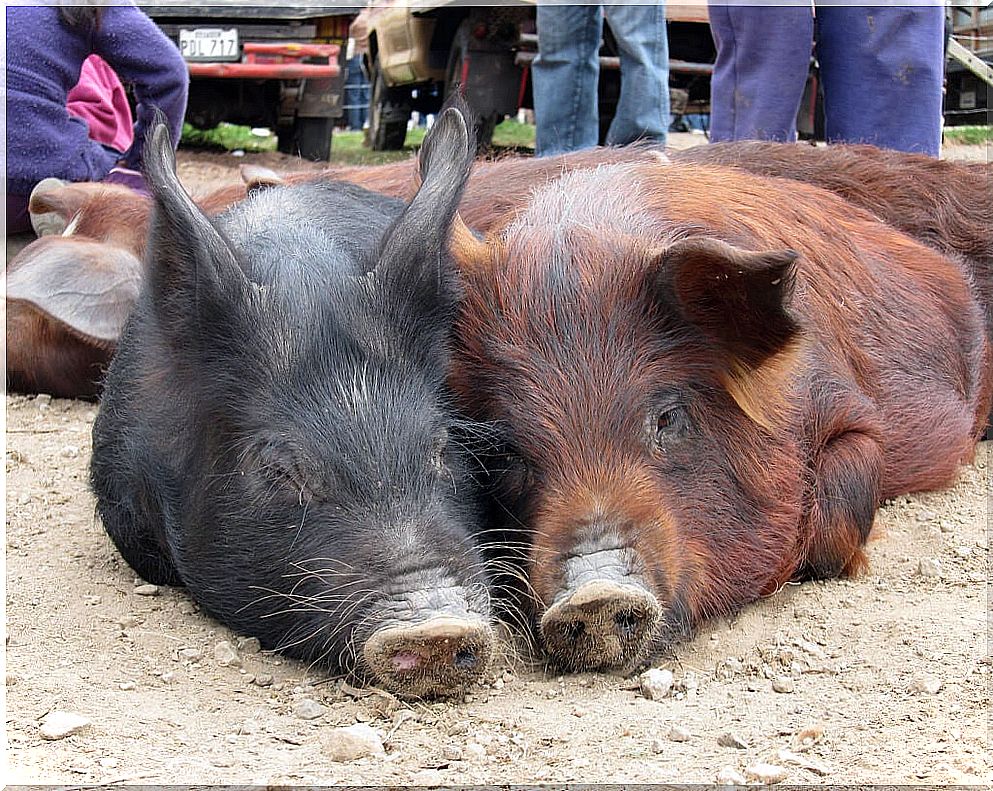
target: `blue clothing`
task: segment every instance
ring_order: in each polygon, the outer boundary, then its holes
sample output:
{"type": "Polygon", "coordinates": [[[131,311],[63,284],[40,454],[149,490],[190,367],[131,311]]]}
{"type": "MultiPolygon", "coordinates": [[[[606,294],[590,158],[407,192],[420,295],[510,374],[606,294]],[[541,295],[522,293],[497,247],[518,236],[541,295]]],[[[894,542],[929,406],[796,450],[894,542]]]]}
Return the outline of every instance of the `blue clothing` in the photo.
{"type": "Polygon", "coordinates": [[[26,197],[43,177],[56,177],[71,181],[100,181],[122,158],[127,168],[140,168],[142,147],[156,107],[165,114],[174,144],[178,144],[187,100],[189,77],[187,67],[178,50],[149,17],[133,5],[103,6],[97,30],[72,28],[62,19],[58,8],[49,6],[22,6],[6,8],[7,102],[7,194],[26,197]],[[124,85],[132,87],[137,102],[134,142],[126,153],[110,149],[90,139],[87,122],[69,115],[66,105],[67,92],[78,82],[83,61],[92,53],[98,54],[115,70],[124,85]]]}
{"type": "Polygon", "coordinates": [[[541,156],[597,146],[599,129],[598,108],[599,49],[605,15],[618,46],[621,76],[621,91],[615,115],[607,134],[606,144],[617,145],[644,139],[664,144],[670,120],[668,73],[668,43],[663,0],[659,0],[653,5],[614,4],[583,6],[539,3],[537,10],[539,53],[532,66],[532,80],[536,126],[536,153],[541,156]]]}
{"type": "Polygon", "coordinates": [[[886,148],[937,156],[940,150],[944,61],[944,11],[942,7],[816,6],[816,18],[810,7],[721,6],[711,0],[709,12],[717,53],[711,93],[712,142],[750,139],[793,141],[797,137],[796,121],[815,41],[824,99],[825,133],[828,142],[867,143],[886,148]]]}

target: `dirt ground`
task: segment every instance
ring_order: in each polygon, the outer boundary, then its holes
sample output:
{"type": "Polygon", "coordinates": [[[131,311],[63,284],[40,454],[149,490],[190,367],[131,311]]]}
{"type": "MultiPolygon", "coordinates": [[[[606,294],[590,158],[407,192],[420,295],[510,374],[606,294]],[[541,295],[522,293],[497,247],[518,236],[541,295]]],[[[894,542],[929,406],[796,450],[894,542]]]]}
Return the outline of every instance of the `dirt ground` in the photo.
{"type": "MultiPolygon", "coordinates": [[[[975,462],[949,491],[898,498],[880,508],[869,552],[871,571],[861,579],[789,586],[730,620],[711,623],[660,666],[675,673],[673,692],[658,701],[645,698],[635,679],[599,674],[559,676],[510,658],[502,659],[464,702],[404,704],[376,691],[352,689],[315,668],[263,652],[204,616],[182,589],[147,590],[117,554],[96,518],[86,479],[95,403],[6,395],[6,723],[8,783],[109,784],[409,785],[772,782],[792,784],[990,784],[993,780],[989,724],[992,665],[989,644],[988,546],[993,487],[993,443],[981,444],[975,462]],[[335,727],[367,722],[383,738],[386,753],[344,763],[331,760],[328,741],[335,727]],[[65,739],[43,739],[41,725],[51,711],[80,715],[89,724],[65,739]],[[224,640],[238,647],[233,663],[222,657],[224,640]]],[[[239,159],[227,154],[181,153],[180,176],[195,193],[237,178],[235,166],[251,159],[285,171],[293,162],[277,155],[239,159]]]]}

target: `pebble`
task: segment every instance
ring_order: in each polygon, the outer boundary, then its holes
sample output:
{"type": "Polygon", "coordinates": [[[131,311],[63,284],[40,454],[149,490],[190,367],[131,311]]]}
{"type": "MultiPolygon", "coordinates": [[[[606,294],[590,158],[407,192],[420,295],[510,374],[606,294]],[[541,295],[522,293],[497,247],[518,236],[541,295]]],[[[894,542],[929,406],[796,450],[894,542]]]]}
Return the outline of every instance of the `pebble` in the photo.
{"type": "Polygon", "coordinates": [[[929,674],[917,674],[911,681],[909,685],[909,689],[912,693],[923,694],[935,694],[942,688],[942,680],[936,676],[929,674]]]}
{"type": "Polygon", "coordinates": [[[949,520],[940,520],[939,528],[942,533],[947,533],[954,532],[955,528],[954,523],[949,520]]]}
{"type": "Polygon", "coordinates": [[[479,761],[486,759],[486,750],[484,746],[475,742],[470,742],[465,745],[464,752],[468,760],[479,761]]]}
{"type": "Polygon", "coordinates": [[[140,623],[139,619],[133,615],[126,615],[119,618],[117,622],[121,629],[125,629],[132,628],[140,623]]]}
{"type": "Polygon", "coordinates": [[[929,511],[925,510],[917,513],[916,520],[919,522],[927,522],[934,521],[937,517],[936,513],[929,511]]]}
{"type": "Polygon", "coordinates": [[[238,651],[248,654],[258,654],[261,650],[261,645],[259,639],[256,637],[240,638],[237,643],[237,647],[238,651]]]}
{"type": "Polygon", "coordinates": [[[50,394],[46,394],[42,393],[37,395],[34,400],[35,404],[39,406],[45,405],[49,405],[52,401],[52,397],[50,394]]]}
{"type": "Polygon", "coordinates": [[[294,715],[301,719],[310,720],[316,719],[324,715],[327,710],[325,706],[310,698],[304,698],[294,703],[293,710],[294,715]]]}
{"type": "Polygon", "coordinates": [[[347,762],[370,756],[383,758],[385,754],[382,740],[377,732],[369,726],[361,723],[345,727],[336,727],[324,734],[321,740],[322,751],[331,761],[340,762],[347,762]]]}
{"type": "Polygon", "coordinates": [[[64,445],[60,451],[60,455],[65,458],[75,458],[79,456],[80,450],[78,446],[70,445],[64,445]]]}
{"type": "Polygon", "coordinates": [[[499,690],[503,688],[505,684],[502,678],[498,678],[493,681],[492,685],[493,689],[499,690]]]}
{"type": "Polygon", "coordinates": [[[28,505],[31,501],[31,497],[28,493],[23,493],[18,496],[18,505],[28,505]]]}
{"type": "Polygon", "coordinates": [[[919,561],[917,571],[917,575],[926,578],[937,578],[941,576],[941,567],[940,563],[937,559],[929,558],[924,558],[919,561]]]}
{"type": "Polygon", "coordinates": [[[963,545],[956,547],[954,551],[956,556],[960,558],[968,558],[972,553],[972,547],[963,545]]]}
{"type": "Polygon", "coordinates": [[[661,739],[653,739],[650,746],[651,752],[656,754],[660,754],[664,753],[665,749],[664,744],[661,739]]]}
{"type": "Polygon", "coordinates": [[[667,669],[652,668],[642,673],[639,677],[639,685],[642,695],[649,700],[660,700],[668,696],[672,689],[674,681],[673,673],[667,669]]]}
{"type": "Polygon", "coordinates": [[[686,742],[690,740],[691,734],[687,729],[677,724],[671,726],[667,736],[670,741],[677,742],[686,742]]]}
{"type": "Polygon", "coordinates": [[[274,680],[272,675],[268,674],[260,674],[255,677],[254,682],[257,686],[262,687],[268,687],[272,685],[274,680]]]}
{"type": "Polygon", "coordinates": [[[463,751],[461,747],[457,745],[445,745],[442,750],[442,759],[449,761],[460,761],[463,757],[463,751]]]}
{"type": "Polygon", "coordinates": [[[84,597],[84,604],[92,606],[98,605],[102,603],[102,597],[97,595],[89,595],[84,597]]]}
{"type": "Polygon", "coordinates": [[[147,596],[156,596],[160,595],[160,590],[159,586],[152,584],[142,584],[135,587],[133,591],[136,595],[147,596]]]}
{"type": "Polygon", "coordinates": [[[795,684],[792,678],[784,676],[778,676],[772,680],[772,688],[774,692],[787,694],[795,692],[795,684]]]}
{"type": "Polygon", "coordinates": [[[214,657],[217,663],[223,667],[241,667],[242,661],[235,647],[228,641],[221,641],[214,647],[214,657]]]}
{"type": "Polygon", "coordinates": [[[818,722],[804,727],[799,730],[794,737],[793,742],[793,749],[799,752],[806,751],[820,742],[824,734],[824,726],[818,722]]]}
{"type": "Polygon", "coordinates": [[[743,770],[746,777],[750,779],[766,785],[774,784],[782,782],[788,777],[788,771],[781,766],[759,762],[748,766],[743,770]]]}
{"type": "Polygon", "coordinates": [[[42,719],[39,732],[43,739],[50,740],[58,740],[63,739],[84,729],[90,725],[90,720],[77,714],[60,711],[51,711],[42,719]]]}
{"type": "Polygon", "coordinates": [[[726,732],[718,737],[717,742],[719,746],[737,749],[746,749],[748,745],[741,737],[734,733],[730,732],[726,732]]]}
{"type": "Polygon", "coordinates": [[[460,721],[448,728],[447,735],[452,736],[459,735],[468,732],[470,725],[469,721],[460,721]]]}
{"type": "Polygon", "coordinates": [[[202,652],[199,648],[193,647],[179,648],[178,655],[183,659],[191,662],[196,661],[202,658],[202,652]]]}
{"type": "Polygon", "coordinates": [[[743,775],[734,768],[730,766],[726,766],[719,770],[715,778],[716,784],[724,786],[741,786],[745,785],[747,781],[744,775],[743,775]]]}
{"type": "Polygon", "coordinates": [[[133,681],[126,681],[119,684],[119,689],[123,691],[130,691],[135,689],[137,687],[133,681]]]}
{"type": "Polygon", "coordinates": [[[780,749],[777,754],[778,759],[784,763],[796,765],[822,776],[830,774],[831,770],[825,763],[812,756],[801,755],[789,750],[784,749],[780,749]]]}

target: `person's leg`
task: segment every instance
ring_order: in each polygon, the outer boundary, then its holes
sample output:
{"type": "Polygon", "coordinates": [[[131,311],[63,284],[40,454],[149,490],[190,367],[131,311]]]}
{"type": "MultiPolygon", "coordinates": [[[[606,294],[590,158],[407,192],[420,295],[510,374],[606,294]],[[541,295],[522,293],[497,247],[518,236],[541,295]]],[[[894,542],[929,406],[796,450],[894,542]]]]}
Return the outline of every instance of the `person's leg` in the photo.
{"type": "Polygon", "coordinates": [[[870,143],[882,147],[937,156],[940,150],[944,56],[944,11],[942,7],[817,7],[817,56],[821,68],[825,105],[825,125],[828,142],[870,143]]]}
{"type": "Polygon", "coordinates": [[[620,3],[605,5],[604,12],[618,46],[621,71],[621,91],[615,115],[606,138],[607,145],[626,144],[638,139],[647,139],[661,144],[665,143],[670,120],[668,49],[664,0],[656,0],[654,5],[627,5],[620,3]]]}
{"type": "Polygon", "coordinates": [[[793,141],[797,137],[796,120],[809,68],[813,44],[813,16],[810,6],[786,7],[727,6],[713,3],[709,6],[711,26],[717,50],[711,90],[711,141],[716,142],[750,139],[793,141]]]}
{"type": "Polygon", "coordinates": [[[598,49],[602,31],[602,9],[598,6],[573,6],[539,3],[537,10],[537,27],[539,42],[539,53],[532,66],[532,80],[536,126],[536,155],[543,156],[596,146],[598,141],[597,86],[599,71],[598,49]]]}

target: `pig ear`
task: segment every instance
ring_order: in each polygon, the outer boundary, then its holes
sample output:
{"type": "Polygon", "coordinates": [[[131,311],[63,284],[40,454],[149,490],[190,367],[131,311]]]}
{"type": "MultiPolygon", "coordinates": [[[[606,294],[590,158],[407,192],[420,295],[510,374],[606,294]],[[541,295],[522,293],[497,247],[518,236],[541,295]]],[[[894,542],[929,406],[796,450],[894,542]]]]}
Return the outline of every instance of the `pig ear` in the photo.
{"type": "Polygon", "coordinates": [[[175,172],[175,155],[166,125],[158,122],[153,128],[144,150],[145,177],[154,197],[155,204],[147,248],[148,274],[154,305],[164,323],[176,333],[179,340],[189,337],[190,324],[200,328],[202,316],[221,316],[233,306],[247,301],[250,293],[249,283],[238,263],[233,247],[196,205],[182,187],[175,172]]]}
{"type": "Polygon", "coordinates": [[[745,250],[716,239],[696,237],[674,243],[660,254],[658,273],[659,283],[664,299],[675,303],[680,314],[721,348],[738,365],[752,370],[785,348],[799,331],[799,326],[788,309],[794,286],[795,264],[799,253],[789,249],[757,252],[745,250]]]}
{"type": "Polygon", "coordinates": [[[792,250],[756,252],[745,250],[715,239],[691,238],[673,244],[660,255],[658,275],[663,302],[674,307],[674,312],[696,327],[716,346],[724,360],[718,375],[726,390],[743,412],[755,423],[771,430],[791,413],[789,394],[799,343],[800,326],[788,310],[794,288],[795,266],[799,254],[792,250]]]}
{"type": "Polygon", "coordinates": [[[392,281],[392,286],[409,295],[422,308],[449,302],[454,288],[454,267],[442,266],[448,239],[474,156],[475,144],[464,109],[452,106],[442,112],[426,137],[419,154],[420,185],[416,194],[384,239],[375,272],[378,277],[392,281]]]}
{"type": "Polygon", "coordinates": [[[7,267],[7,300],[20,300],[32,305],[52,322],[66,326],[78,336],[98,344],[115,343],[137,299],[141,278],[141,262],[128,251],[94,241],[56,237],[44,237],[31,244],[7,267]]]}

